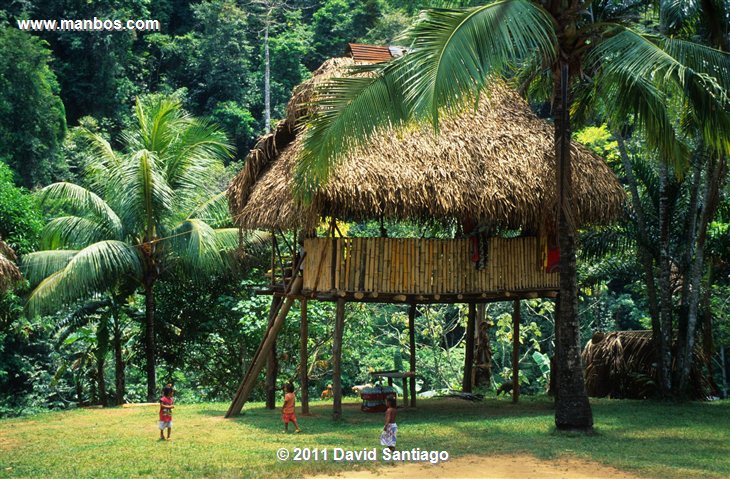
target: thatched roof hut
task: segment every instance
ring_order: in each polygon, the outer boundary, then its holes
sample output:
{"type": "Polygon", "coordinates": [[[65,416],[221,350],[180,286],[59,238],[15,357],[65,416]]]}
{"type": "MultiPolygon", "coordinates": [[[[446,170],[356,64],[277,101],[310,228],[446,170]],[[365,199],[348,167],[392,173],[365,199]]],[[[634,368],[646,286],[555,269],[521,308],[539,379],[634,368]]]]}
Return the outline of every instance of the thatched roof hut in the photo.
{"type": "Polygon", "coordinates": [[[15,283],[21,280],[21,273],[16,264],[15,265],[16,257],[14,251],[4,242],[0,238],[0,291],[3,291],[15,283]]]}
{"type": "MultiPolygon", "coordinates": [[[[583,350],[582,357],[585,373],[586,388],[589,396],[634,399],[641,399],[654,396],[658,388],[656,358],[656,346],[652,339],[652,331],[638,331],[596,332],[583,350]]],[[[705,399],[711,391],[711,386],[708,380],[702,373],[698,365],[706,364],[706,360],[699,349],[695,349],[693,360],[693,366],[690,377],[692,392],[695,399],[705,399]]]]}
{"type": "MultiPolygon", "coordinates": [[[[555,158],[553,146],[553,127],[548,121],[538,118],[520,96],[505,85],[495,85],[475,109],[443,120],[438,137],[429,126],[414,126],[406,131],[383,130],[366,146],[353,150],[335,170],[327,183],[316,192],[311,203],[304,205],[294,200],[292,193],[293,172],[302,143],[299,133],[316,85],[334,76],[343,76],[354,62],[352,58],[335,58],[324,63],[310,80],[297,87],[288,106],[287,118],[281,122],[273,133],[263,137],[247,157],[244,169],[233,181],[228,191],[231,210],[238,224],[244,228],[307,229],[318,225],[325,215],[347,220],[362,220],[375,218],[447,221],[469,219],[480,224],[537,231],[545,218],[553,214],[555,201],[555,158]]],[[[617,179],[603,160],[580,145],[573,143],[573,177],[576,214],[579,225],[598,224],[614,220],[621,212],[624,193],[617,179]]]]}

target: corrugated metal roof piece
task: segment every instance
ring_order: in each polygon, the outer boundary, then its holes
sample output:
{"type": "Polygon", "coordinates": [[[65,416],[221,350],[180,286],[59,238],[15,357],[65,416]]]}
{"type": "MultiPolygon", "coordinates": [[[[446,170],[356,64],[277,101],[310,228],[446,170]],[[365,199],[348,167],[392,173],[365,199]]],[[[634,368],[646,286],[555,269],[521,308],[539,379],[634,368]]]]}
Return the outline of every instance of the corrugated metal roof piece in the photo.
{"type": "Polygon", "coordinates": [[[370,45],[364,44],[349,43],[347,51],[352,57],[355,62],[370,63],[376,63],[385,62],[391,60],[393,56],[389,47],[385,46],[370,45]]]}

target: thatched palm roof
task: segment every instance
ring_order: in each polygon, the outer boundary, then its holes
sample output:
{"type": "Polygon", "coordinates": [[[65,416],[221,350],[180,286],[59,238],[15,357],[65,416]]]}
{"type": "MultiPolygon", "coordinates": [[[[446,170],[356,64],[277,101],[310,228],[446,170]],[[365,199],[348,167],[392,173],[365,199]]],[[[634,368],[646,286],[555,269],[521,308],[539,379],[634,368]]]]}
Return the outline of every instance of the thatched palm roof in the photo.
{"type": "Polygon", "coordinates": [[[16,282],[20,281],[21,277],[21,273],[15,263],[16,257],[14,251],[4,242],[0,238],[0,291],[3,291],[16,282]]]}
{"type": "MultiPolygon", "coordinates": [[[[262,138],[248,156],[244,170],[234,179],[228,193],[231,210],[238,224],[245,228],[309,228],[319,224],[324,215],[349,220],[362,220],[375,218],[429,220],[471,219],[479,223],[511,228],[527,228],[535,231],[545,218],[552,215],[555,194],[555,167],[552,124],[536,116],[518,94],[504,85],[497,85],[481,101],[478,108],[444,120],[438,137],[430,126],[415,126],[405,132],[382,131],[367,146],[353,150],[331,175],[327,184],[314,194],[312,203],[304,205],[294,201],[292,194],[293,172],[302,143],[297,133],[316,85],[333,76],[342,76],[354,60],[347,58],[337,58],[326,61],[311,79],[297,88],[288,106],[287,118],[279,124],[275,132],[262,138]]],[[[604,223],[615,219],[620,213],[625,194],[616,178],[603,160],[578,144],[572,143],[574,195],[579,224],[604,223]]]]}

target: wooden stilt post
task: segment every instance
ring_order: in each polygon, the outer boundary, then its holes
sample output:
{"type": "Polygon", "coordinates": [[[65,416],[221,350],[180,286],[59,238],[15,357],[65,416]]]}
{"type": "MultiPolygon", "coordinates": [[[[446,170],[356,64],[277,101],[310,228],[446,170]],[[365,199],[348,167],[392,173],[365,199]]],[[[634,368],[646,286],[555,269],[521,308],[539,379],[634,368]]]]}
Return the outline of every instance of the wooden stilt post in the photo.
{"type": "Polygon", "coordinates": [[[292,283],[288,292],[290,295],[277,307],[278,312],[271,328],[268,328],[267,332],[253,359],[248,371],[234,398],[234,399],[225,416],[226,418],[237,415],[241,412],[243,406],[251,392],[258,376],[266,363],[266,359],[275,339],[284,323],[290,308],[294,300],[293,296],[299,293],[301,289],[303,280],[302,276],[297,276],[292,283]]]}
{"type": "Polygon", "coordinates": [[[410,377],[410,407],[416,407],[416,381],[415,377],[416,367],[416,354],[415,331],[415,319],[417,304],[412,304],[409,309],[409,338],[410,370],[414,375],[410,377]]]}
{"type": "Polygon", "coordinates": [[[469,303],[468,308],[466,339],[466,344],[464,372],[462,387],[462,391],[470,393],[472,392],[472,372],[474,360],[474,345],[475,331],[476,309],[476,305],[473,303],[469,303]]]}
{"type": "Polygon", "coordinates": [[[301,317],[300,330],[300,378],[301,400],[301,413],[304,415],[309,413],[308,390],[308,333],[307,310],[307,299],[305,298],[300,300],[301,317]]]}
{"type": "MultiPolygon", "coordinates": [[[[276,341],[275,339],[267,356],[266,363],[265,388],[266,396],[266,408],[272,410],[276,408],[277,379],[278,373],[278,363],[276,351],[276,341]]],[[[268,328],[271,328],[275,317],[270,316],[268,328]]]]}
{"type": "Polygon", "coordinates": [[[341,372],[342,343],[344,327],[345,303],[344,297],[337,299],[333,346],[333,420],[340,420],[342,415],[342,395],[341,372]]]}
{"type": "Polygon", "coordinates": [[[512,364],[512,376],[513,384],[512,391],[513,403],[518,402],[519,396],[519,372],[520,328],[521,317],[520,304],[520,300],[514,300],[513,307],[513,341],[512,364]]]}

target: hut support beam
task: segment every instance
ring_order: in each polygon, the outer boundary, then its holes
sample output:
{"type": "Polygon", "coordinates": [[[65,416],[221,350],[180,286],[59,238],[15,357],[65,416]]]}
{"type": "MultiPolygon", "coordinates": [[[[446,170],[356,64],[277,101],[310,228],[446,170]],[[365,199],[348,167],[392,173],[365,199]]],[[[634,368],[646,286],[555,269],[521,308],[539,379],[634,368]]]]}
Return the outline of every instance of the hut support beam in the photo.
{"type": "MultiPolygon", "coordinates": [[[[295,299],[293,295],[279,302],[277,308],[271,313],[276,315],[271,327],[267,329],[264,339],[256,352],[246,375],[236,394],[230,407],[225,416],[227,418],[238,415],[241,411],[251,392],[258,376],[265,364],[267,356],[272,347],[275,340],[284,323],[290,308],[295,299]]],[[[303,279],[301,276],[296,276],[291,284],[290,293],[294,295],[298,294],[302,287],[303,279]]]]}
{"type": "Polygon", "coordinates": [[[466,336],[466,345],[464,371],[462,386],[462,391],[470,393],[472,392],[473,375],[472,374],[474,359],[474,345],[475,331],[476,305],[473,303],[469,303],[468,306],[467,327],[466,336]]]}
{"type": "Polygon", "coordinates": [[[300,379],[301,401],[301,413],[304,415],[309,414],[308,383],[308,331],[307,308],[307,299],[301,299],[300,302],[301,317],[300,328],[300,379]]]}
{"type": "MultiPolygon", "coordinates": [[[[278,364],[276,352],[276,341],[275,339],[267,356],[266,363],[265,389],[266,393],[266,408],[272,410],[276,408],[276,395],[277,391],[276,382],[278,374],[278,364]]],[[[270,314],[267,328],[271,329],[276,315],[274,314],[270,314]]],[[[272,305],[271,309],[273,312],[275,308],[272,299],[272,305]]]]}
{"type": "Polygon", "coordinates": [[[410,386],[410,407],[416,407],[416,381],[415,377],[416,367],[416,354],[415,331],[415,318],[417,306],[416,304],[412,304],[409,309],[408,323],[409,331],[409,352],[410,372],[414,374],[409,378],[410,386]]]}
{"type": "Polygon", "coordinates": [[[345,300],[341,298],[337,300],[333,345],[333,420],[340,420],[342,415],[342,396],[341,373],[342,345],[344,326],[345,304],[345,300]]]}
{"type": "Polygon", "coordinates": [[[514,300],[513,307],[513,340],[512,363],[512,399],[513,403],[517,403],[519,399],[519,361],[520,339],[520,325],[521,319],[520,300],[514,300]]]}

